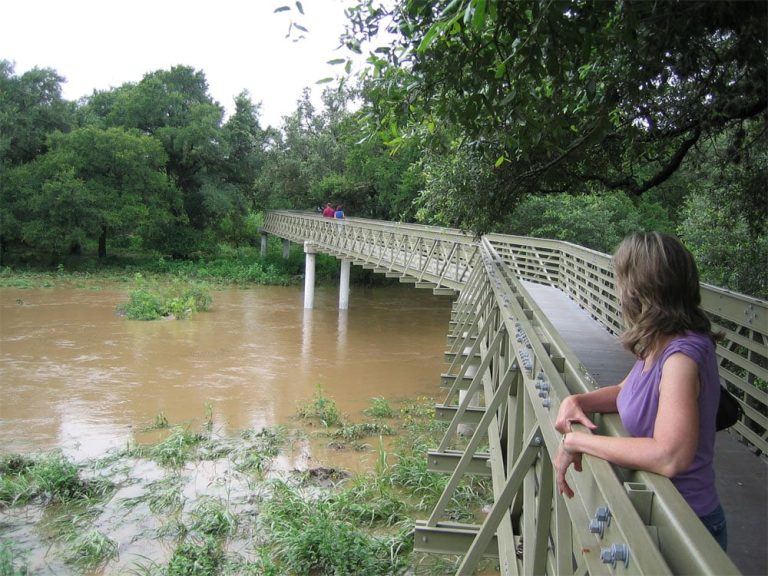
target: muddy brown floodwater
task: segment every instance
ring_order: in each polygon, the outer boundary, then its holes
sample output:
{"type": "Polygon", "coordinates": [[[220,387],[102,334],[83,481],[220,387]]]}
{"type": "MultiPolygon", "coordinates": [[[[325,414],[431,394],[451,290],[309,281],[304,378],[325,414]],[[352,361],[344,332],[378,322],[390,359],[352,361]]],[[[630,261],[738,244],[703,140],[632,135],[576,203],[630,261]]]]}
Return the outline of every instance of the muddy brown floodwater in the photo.
{"type": "Polygon", "coordinates": [[[173,424],[200,421],[212,410],[214,426],[224,435],[243,429],[292,424],[299,404],[309,402],[319,387],[355,420],[375,396],[393,399],[437,394],[450,311],[451,299],[407,286],[351,290],[349,311],[338,311],[336,289],[317,287],[314,310],[304,311],[302,287],[260,287],[212,291],[213,307],[186,320],[130,321],[116,314],[116,307],[127,300],[128,287],[119,286],[97,290],[61,288],[37,289],[0,289],[0,445],[5,453],[59,449],[75,461],[95,457],[140,439],[140,431],[162,414],[173,424]]]}

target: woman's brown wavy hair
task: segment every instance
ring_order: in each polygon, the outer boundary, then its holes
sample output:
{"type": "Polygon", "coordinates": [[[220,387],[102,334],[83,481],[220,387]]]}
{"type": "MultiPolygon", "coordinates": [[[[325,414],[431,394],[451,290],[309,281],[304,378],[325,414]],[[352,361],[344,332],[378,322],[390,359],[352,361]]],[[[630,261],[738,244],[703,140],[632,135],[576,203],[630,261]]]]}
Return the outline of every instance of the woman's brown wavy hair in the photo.
{"type": "Polygon", "coordinates": [[[625,323],[625,329],[621,338],[624,347],[640,358],[645,358],[650,354],[658,340],[664,336],[682,334],[687,330],[712,335],[710,322],[700,306],[701,300],[698,270],[692,255],[675,237],[657,232],[644,233],[634,233],[626,237],[614,252],[613,260],[617,287],[625,323]]]}

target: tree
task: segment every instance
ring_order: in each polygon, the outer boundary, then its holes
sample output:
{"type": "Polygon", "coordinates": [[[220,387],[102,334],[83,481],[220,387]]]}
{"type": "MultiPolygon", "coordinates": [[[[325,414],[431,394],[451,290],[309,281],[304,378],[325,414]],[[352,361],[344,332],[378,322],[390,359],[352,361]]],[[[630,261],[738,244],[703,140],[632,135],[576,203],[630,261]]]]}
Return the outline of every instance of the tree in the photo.
{"type": "Polygon", "coordinates": [[[36,67],[19,76],[14,75],[15,65],[6,60],[0,60],[0,168],[4,165],[15,166],[32,160],[45,151],[46,138],[48,134],[56,130],[67,132],[73,125],[74,106],[61,98],[61,83],[64,79],[51,69],[41,69],[36,67]]]}
{"type": "Polygon", "coordinates": [[[204,184],[223,180],[221,169],[223,158],[221,139],[222,107],[210,98],[204,73],[185,66],[176,66],[167,71],[162,70],[146,74],[138,84],[121,87],[112,103],[101,95],[97,103],[105,104],[105,126],[134,128],[161,141],[167,156],[166,171],[183,194],[183,214],[178,214],[197,230],[204,230],[215,216],[206,211],[206,195],[203,189],[204,184]]]}
{"type": "Polygon", "coordinates": [[[473,214],[487,217],[468,221],[478,232],[489,228],[511,211],[522,196],[532,193],[615,189],[637,197],[669,180],[695,147],[721,135],[733,136],[729,144],[740,153],[755,142],[736,138],[739,127],[751,120],[766,125],[768,49],[768,4],[762,1],[620,2],[569,0],[538,2],[509,2],[502,0],[400,0],[391,8],[365,0],[350,8],[346,44],[355,51],[384,25],[396,38],[370,54],[369,78],[383,96],[372,108],[383,139],[395,145],[405,137],[418,137],[454,149],[469,149],[499,173],[498,196],[476,205],[473,214]]]}
{"type": "Polygon", "coordinates": [[[99,257],[107,256],[107,239],[120,235],[137,234],[156,220],[166,218],[179,198],[164,173],[166,157],[161,145],[151,137],[119,128],[102,129],[88,126],[68,133],[53,133],[47,141],[48,151],[34,160],[11,171],[3,198],[3,210],[13,215],[15,240],[56,256],[77,251],[88,241],[98,243],[99,257]]]}
{"type": "Polygon", "coordinates": [[[261,127],[259,122],[260,106],[253,104],[247,91],[243,91],[235,99],[235,111],[223,126],[222,133],[222,141],[227,151],[223,163],[223,169],[226,181],[237,186],[244,198],[248,198],[253,208],[253,188],[264,161],[264,155],[267,144],[268,135],[261,127]]]}
{"type": "Polygon", "coordinates": [[[662,207],[657,204],[641,200],[639,207],[623,192],[614,191],[609,193],[576,195],[566,194],[552,194],[526,197],[509,217],[501,232],[521,235],[562,240],[610,254],[628,233],[645,230],[655,230],[669,233],[674,231],[674,226],[662,207]]]}
{"type": "Polygon", "coordinates": [[[687,165],[683,167],[678,179],[688,191],[687,198],[682,204],[678,233],[697,258],[703,281],[762,298],[768,298],[768,276],[765,265],[768,252],[768,194],[765,189],[768,178],[768,139],[763,127],[757,122],[746,123],[739,134],[725,136],[711,141],[708,146],[698,148],[687,165]],[[760,143],[755,146],[745,146],[743,151],[730,145],[734,137],[760,143]]]}
{"type": "Polygon", "coordinates": [[[344,165],[347,149],[343,138],[344,130],[343,123],[348,114],[344,109],[345,93],[324,92],[324,109],[318,112],[310,99],[310,92],[305,88],[295,111],[283,119],[282,133],[275,135],[274,143],[268,152],[263,171],[257,183],[260,205],[266,208],[296,208],[311,209],[328,201],[340,202],[341,189],[333,184],[328,188],[328,182],[343,182],[344,165]],[[325,179],[326,185],[319,185],[325,179]]]}

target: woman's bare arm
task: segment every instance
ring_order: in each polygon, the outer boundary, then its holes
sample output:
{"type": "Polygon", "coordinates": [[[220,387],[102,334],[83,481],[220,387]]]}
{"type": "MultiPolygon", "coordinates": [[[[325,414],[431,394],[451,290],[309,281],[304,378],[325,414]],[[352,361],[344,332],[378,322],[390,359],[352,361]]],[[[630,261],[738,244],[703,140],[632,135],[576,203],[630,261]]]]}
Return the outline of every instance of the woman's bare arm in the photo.
{"type": "MultiPolygon", "coordinates": [[[[694,360],[681,353],[672,354],[665,362],[661,375],[659,404],[653,438],[628,438],[608,437],[576,432],[567,434],[564,439],[565,450],[593,455],[625,467],[647,470],[671,477],[683,472],[692,464],[698,443],[698,429],[699,423],[698,402],[699,388],[698,367],[694,360]]],[[[595,405],[608,405],[608,393],[605,398],[600,397],[595,405]]],[[[594,411],[594,405],[587,403],[586,411],[594,411]]]]}

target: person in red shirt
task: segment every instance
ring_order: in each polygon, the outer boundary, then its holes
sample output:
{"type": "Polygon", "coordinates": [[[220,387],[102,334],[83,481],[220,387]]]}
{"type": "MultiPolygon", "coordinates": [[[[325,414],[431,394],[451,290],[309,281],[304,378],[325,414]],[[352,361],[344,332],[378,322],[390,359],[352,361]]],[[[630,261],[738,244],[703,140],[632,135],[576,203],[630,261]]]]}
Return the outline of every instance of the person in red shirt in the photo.
{"type": "Polygon", "coordinates": [[[322,217],[332,218],[334,217],[335,211],[330,203],[327,203],[322,213],[322,217]]]}

